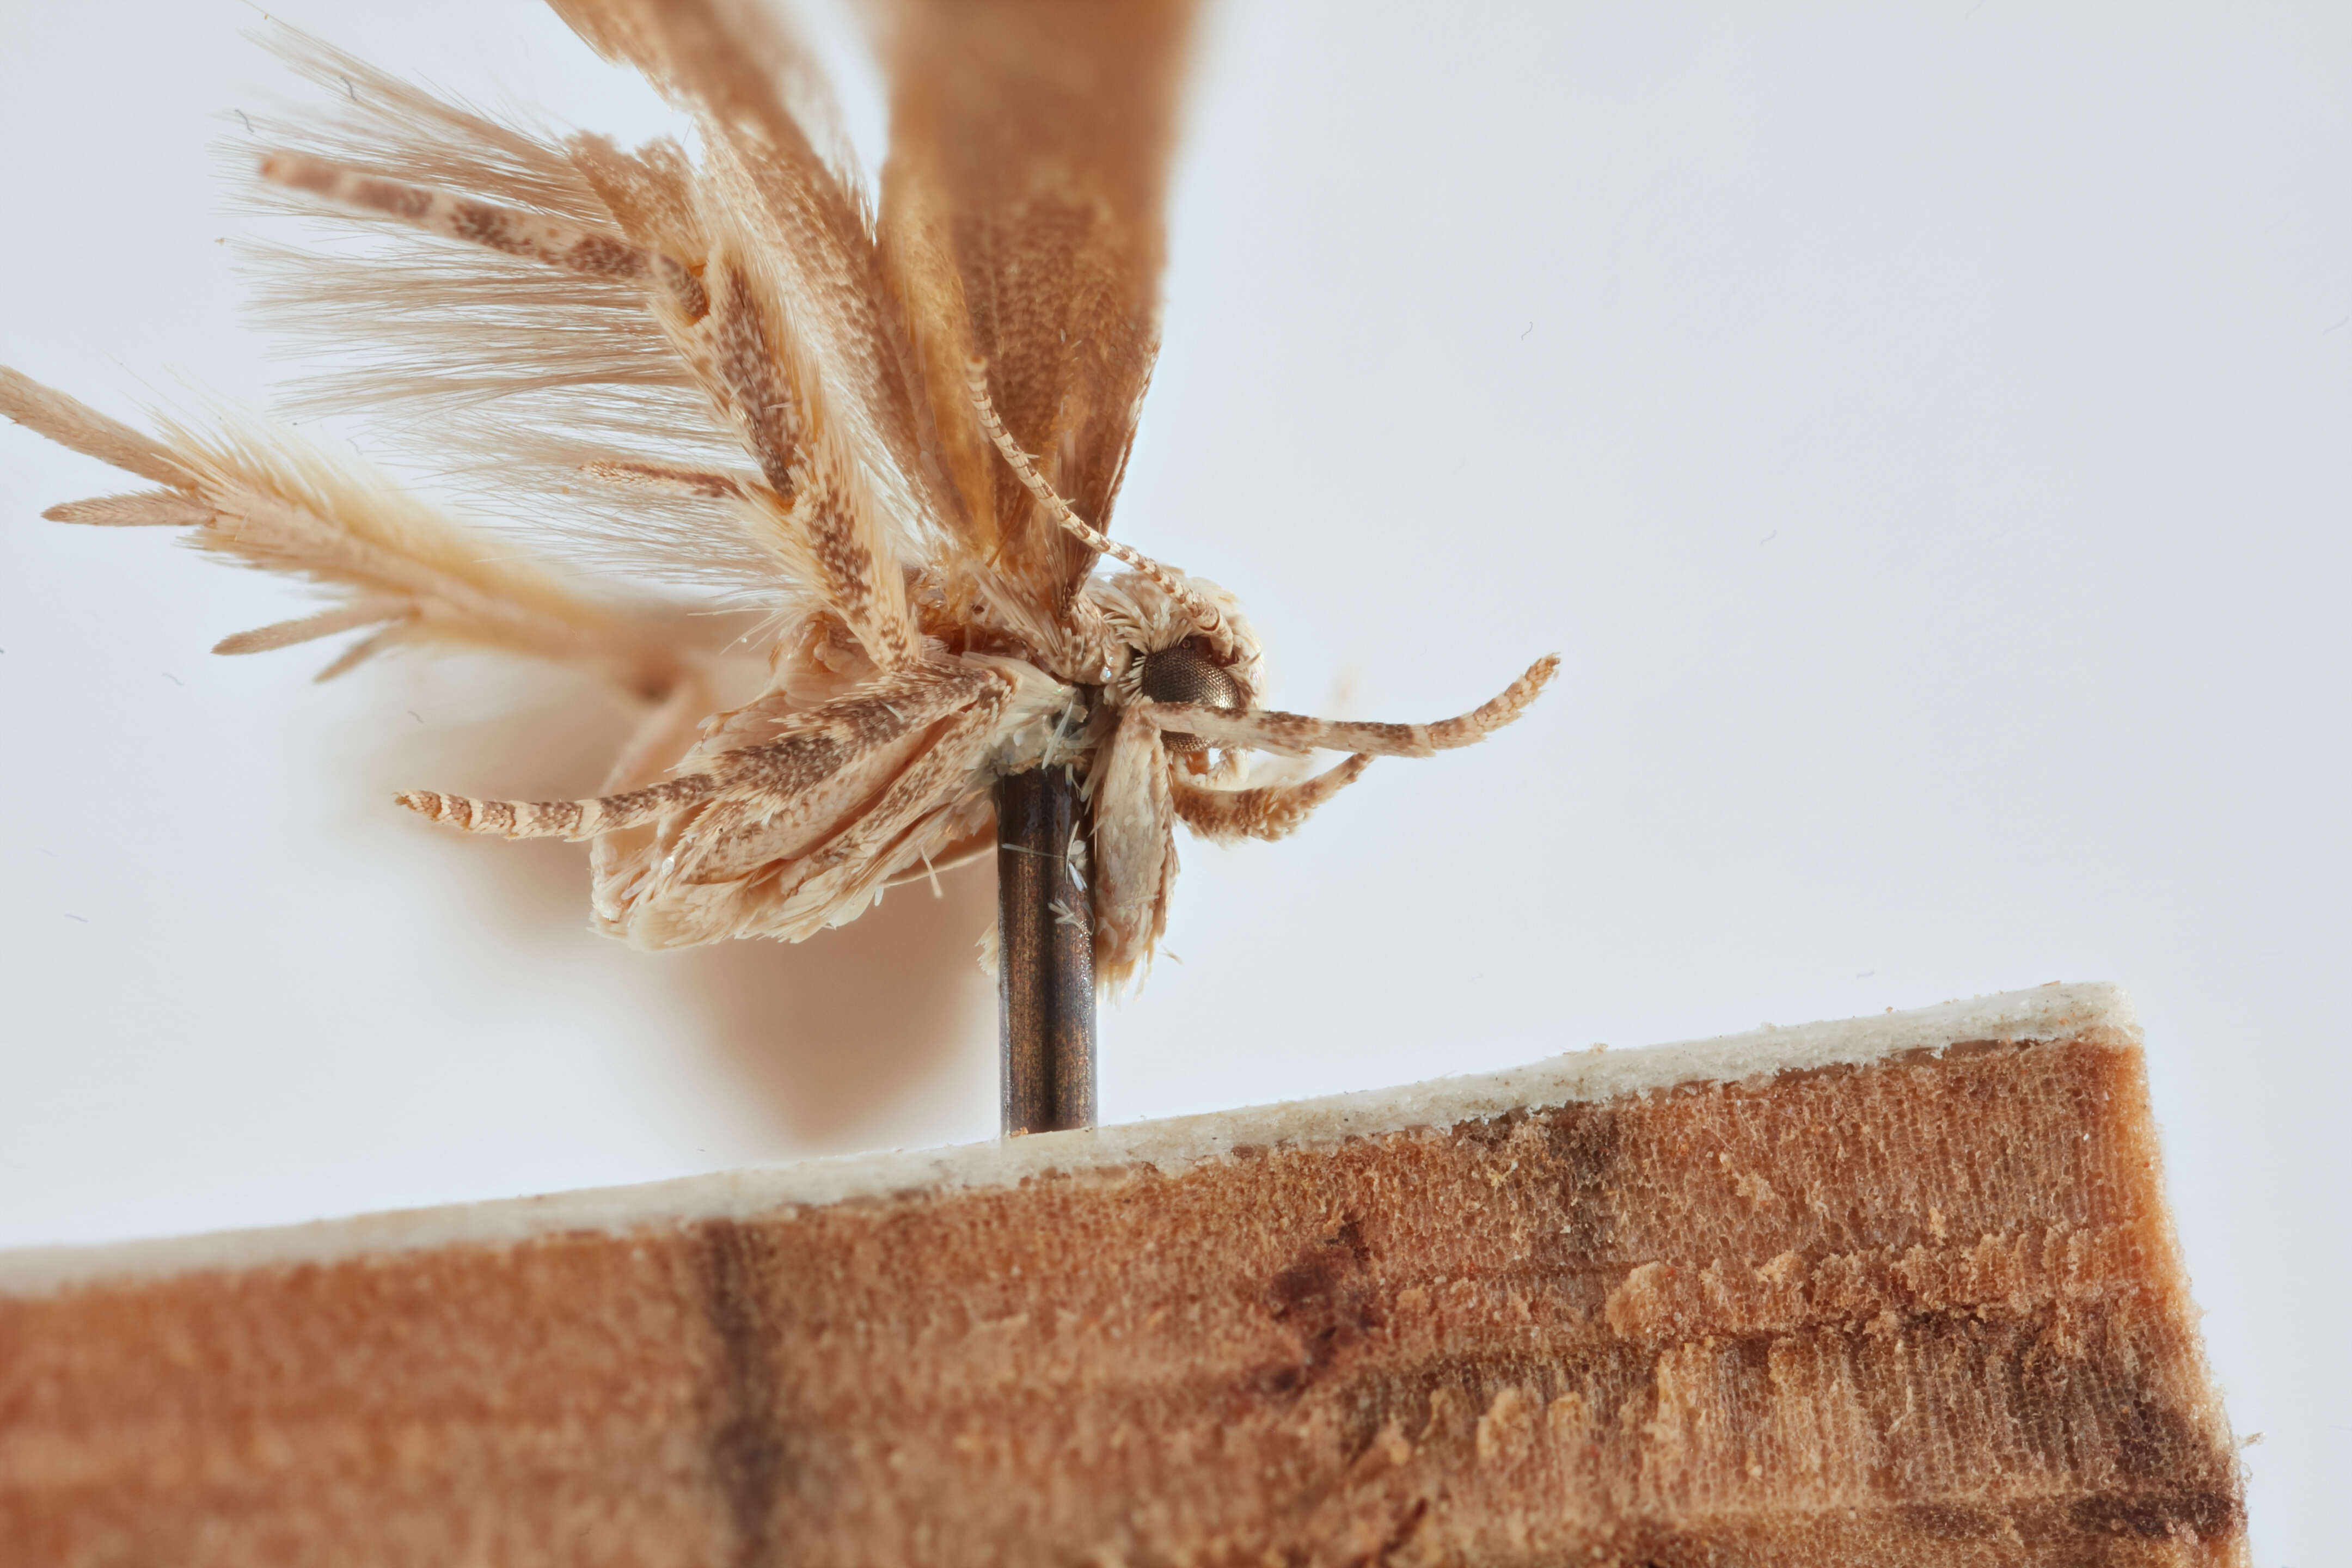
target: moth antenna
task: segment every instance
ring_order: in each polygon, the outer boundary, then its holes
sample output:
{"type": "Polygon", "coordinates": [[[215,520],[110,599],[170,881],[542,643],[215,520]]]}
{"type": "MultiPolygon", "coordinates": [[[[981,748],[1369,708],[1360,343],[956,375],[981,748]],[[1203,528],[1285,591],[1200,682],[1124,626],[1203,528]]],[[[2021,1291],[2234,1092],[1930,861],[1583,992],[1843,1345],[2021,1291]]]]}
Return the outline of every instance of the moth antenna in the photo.
{"type": "Polygon", "coordinates": [[[1239,655],[1220,609],[1183,584],[1171,569],[1087,524],[1039,474],[1031,458],[1011,436],[994,409],[987,390],[987,363],[976,356],[966,361],[966,381],[983,427],[1027,490],[1050,511],[1063,529],[1088,547],[1121,562],[1152,582],[1184,611],[1187,616],[1223,658],[1239,655]]]}

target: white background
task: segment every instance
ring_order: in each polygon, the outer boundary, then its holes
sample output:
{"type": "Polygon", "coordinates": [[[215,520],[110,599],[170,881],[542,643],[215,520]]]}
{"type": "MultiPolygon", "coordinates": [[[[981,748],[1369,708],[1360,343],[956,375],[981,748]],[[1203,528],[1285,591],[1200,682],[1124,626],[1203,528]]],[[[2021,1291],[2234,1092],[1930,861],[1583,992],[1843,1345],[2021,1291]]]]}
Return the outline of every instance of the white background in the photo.
{"type": "MultiPolygon", "coordinates": [[[[1103,1114],[1118,1121],[1385,1084],[1541,1057],[1877,1011],[2059,979],[2121,981],[2138,999],[2180,1231],[2249,1466],[2259,1563],[2340,1562],[2352,1453],[2352,1291],[2344,1033],[2322,990],[2347,938],[2344,614],[2352,481],[2352,15],[2340,6],[1950,4],[1930,5],[1432,8],[1279,5],[1222,13],[1208,34],[1175,193],[1164,353],[1118,520],[1129,539],[1237,590],[1270,642],[1279,704],[1407,720],[1459,711],[1553,648],[1565,675],[1523,724],[1475,752],[1381,765],[1287,845],[1188,848],[1166,963],[1104,1023],[1103,1114]]],[[[137,483],[1,429],[0,1245],[122,1237],[643,1179],[817,1153],[986,1138],[994,1120],[992,989],[970,956],[993,900],[984,869],[798,950],[755,944],[646,958],[586,934],[580,850],[461,839],[394,809],[397,786],[569,794],[593,782],[622,721],[583,687],[468,662],[392,661],[324,689],[307,682],[331,650],[213,659],[219,636],[300,611],[294,589],[194,558],[161,534],[40,523],[41,507],[137,483]]],[[[267,402],[271,376],[223,237],[257,231],[207,152],[226,111],[285,86],[226,3],[52,7],[0,9],[0,359],[114,412],[267,402]]],[[[652,99],[520,3],[285,5],[278,13],[397,71],[632,138],[665,128],[652,99]]],[[[879,88],[866,65],[844,73],[852,128],[878,154],[879,88]]]]}

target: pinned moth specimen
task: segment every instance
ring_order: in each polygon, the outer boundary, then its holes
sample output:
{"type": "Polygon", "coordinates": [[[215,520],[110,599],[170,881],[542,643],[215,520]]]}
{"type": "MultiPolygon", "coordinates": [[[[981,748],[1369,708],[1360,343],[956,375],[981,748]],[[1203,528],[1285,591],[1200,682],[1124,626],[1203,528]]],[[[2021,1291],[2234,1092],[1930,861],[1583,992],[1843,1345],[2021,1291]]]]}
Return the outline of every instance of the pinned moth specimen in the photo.
{"type": "Polygon", "coordinates": [[[872,17],[890,91],[891,146],[872,205],[806,51],[751,0],[553,0],[563,19],[601,55],[637,68],[694,125],[696,146],[538,137],[436,99],[303,37],[277,32],[277,48],[332,96],[323,119],[261,129],[257,174],[273,199],[372,233],[374,251],[280,258],[269,302],[301,325],[348,334],[356,368],[326,394],[345,407],[463,410],[430,423],[444,463],[496,472],[495,496],[538,525],[544,560],[396,490],[386,479],[257,424],[142,435],[11,372],[0,372],[0,413],[159,488],[54,508],[62,521],[173,526],[232,561],[308,577],[327,597],[318,614],[228,638],[216,651],[240,654],[363,630],[330,675],[391,647],[469,645],[592,668],[643,705],[642,723],[593,797],[527,804],[418,790],[401,804],[472,833],[588,841],[596,927],[652,949],[761,935],[797,941],[856,917],[889,886],[987,851],[997,779],[1034,766],[1070,768],[1088,804],[1077,867],[1095,906],[1096,976],[1113,986],[1139,973],[1166,926],[1179,822],[1211,840],[1283,837],[1380,756],[1423,756],[1478,741],[1517,717],[1553,673],[1548,658],[1471,712],[1429,724],[1339,722],[1265,709],[1261,645],[1227,592],[1107,537],[1156,345],[1162,195],[1192,7],[1183,0],[903,0],[872,17]],[[723,706],[713,671],[732,645],[765,659],[761,689],[723,706]],[[1250,776],[1247,755],[1320,751],[1346,755],[1321,774],[1250,776]],[[645,598],[653,581],[688,586],[695,597],[645,598]],[[580,568],[621,563],[626,589],[580,568]]]}

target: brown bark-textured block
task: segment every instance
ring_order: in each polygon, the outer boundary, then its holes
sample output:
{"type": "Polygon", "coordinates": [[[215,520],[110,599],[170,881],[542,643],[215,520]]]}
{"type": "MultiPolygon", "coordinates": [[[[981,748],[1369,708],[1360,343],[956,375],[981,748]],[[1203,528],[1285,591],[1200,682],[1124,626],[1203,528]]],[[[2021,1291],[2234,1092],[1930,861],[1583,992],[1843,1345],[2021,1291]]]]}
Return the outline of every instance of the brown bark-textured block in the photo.
{"type": "Polygon", "coordinates": [[[2136,1031],[2111,989],[2079,986],[1653,1052],[1585,1053],[1517,1072],[1175,1122],[184,1242],[0,1257],[0,1556],[13,1563],[1027,1563],[2226,1564],[2245,1561],[2239,1474],[2166,1214],[2136,1031]]]}

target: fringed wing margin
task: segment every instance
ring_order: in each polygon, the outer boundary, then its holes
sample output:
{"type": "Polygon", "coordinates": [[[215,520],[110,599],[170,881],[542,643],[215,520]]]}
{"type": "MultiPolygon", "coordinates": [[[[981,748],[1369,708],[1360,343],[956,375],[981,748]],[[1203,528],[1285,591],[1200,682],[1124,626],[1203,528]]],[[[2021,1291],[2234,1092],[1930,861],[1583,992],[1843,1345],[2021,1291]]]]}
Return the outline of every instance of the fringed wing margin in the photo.
{"type": "MultiPolygon", "coordinates": [[[[321,92],[300,110],[245,116],[250,137],[233,145],[235,168],[258,206],[330,224],[336,243],[320,250],[246,246],[263,317],[278,331],[331,351],[335,370],[293,383],[290,399],[310,411],[364,415],[380,436],[462,487],[473,505],[532,524],[578,564],[753,600],[772,609],[782,588],[778,559],[739,520],[744,481],[756,479],[740,443],[649,305],[644,251],[609,205],[596,178],[603,151],[447,102],[290,28],[270,23],[257,37],[321,92]],[[457,243],[417,242],[419,227],[457,243]]],[[[682,150],[659,142],[639,155],[683,188],[691,181],[682,150]]]]}
{"type": "MultiPolygon", "coordinates": [[[[751,455],[774,497],[772,542],[795,572],[814,584],[882,668],[908,668],[919,658],[919,636],[905,578],[936,563],[955,542],[954,500],[932,464],[859,185],[837,138],[825,133],[821,83],[804,53],[763,8],[741,0],[554,0],[557,12],[604,57],[633,66],[698,123],[704,158],[694,182],[693,232],[677,242],[700,251],[681,257],[697,285],[677,292],[664,318],[673,339],[751,455]]],[[[653,172],[614,159],[603,184],[662,205],[653,172]]]]}
{"type": "Polygon", "coordinates": [[[61,505],[45,514],[51,520],[104,526],[168,526],[187,529],[197,546],[245,565],[303,576],[329,591],[332,603],[317,614],[227,637],[215,650],[226,654],[258,653],[348,631],[373,628],[320,673],[327,679],[389,647],[413,642],[489,647],[593,668],[634,694],[657,700],[674,688],[688,667],[678,620],[663,613],[600,602],[577,591],[554,574],[396,489],[384,477],[329,457],[288,437],[252,426],[231,426],[211,438],[167,425],[160,437],[147,437],[12,370],[0,366],[0,414],[67,447],[149,480],[161,488],[61,505]]]}
{"type": "MultiPolygon", "coordinates": [[[[705,524],[700,535],[672,525],[671,556],[740,568],[746,553],[768,577],[770,606],[787,620],[822,610],[844,623],[877,668],[909,668],[922,658],[923,630],[908,589],[953,536],[939,510],[952,495],[931,480],[854,173],[819,151],[786,95],[789,81],[818,92],[790,41],[755,10],[721,3],[566,0],[557,7],[593,46],[641,70],[698,125],[701,163],[670,142],[628,153],[590,135],[557,147],[369,74],[330,123],[263,158],[264,179],[299,200],[454,241],[352,270],[326,266],[312,284],[298,268],[282,277],[280,300],[343,306],[337,321],[365,332],[373,315],[404,325],[392,357],[437,337],[409,378],[374,376],[377,386],[423,395],[443,370],[490,406],[458,428],[493,470],[522,469],[564,496],[602,488],[616,497],[619,533],[653,542],[664,522],[705,524]],[[625,444],[632,402],[650,403],[644,436],[625,444]],[[683,385],[701,406],[690,416],[671,394],[683,385]]],[[[313,74],[357,64],[298,39],[286,51],[313,74]]],[[[344,391],[363,402],[372,378],[361,374],[344,391]]]]}

